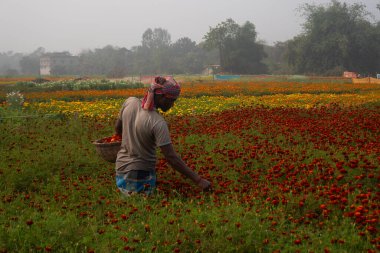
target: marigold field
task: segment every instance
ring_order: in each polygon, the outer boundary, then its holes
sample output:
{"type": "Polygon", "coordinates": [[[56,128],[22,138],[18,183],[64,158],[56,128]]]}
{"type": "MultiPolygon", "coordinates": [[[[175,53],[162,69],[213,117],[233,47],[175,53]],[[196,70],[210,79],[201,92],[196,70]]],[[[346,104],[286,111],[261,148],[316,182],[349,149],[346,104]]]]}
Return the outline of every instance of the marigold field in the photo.
{"type": "Polygon", "coordinates": [[[143,97],[146,88],[137,88],[112,90],[56,91],[32,91],[23,93],[25,101],[21,107],[11,107],[4,101],[0,107],[0,227],[0,252],[291,252],[376,252],[380,250],[379,216],[380,210],[380,86],[375,84],[278,82],[239,81],[229,82],[184,82],[182,93],[174,108],[163,115],[168,121],[174,147],[190,167],[212,182],[214,191],[204,193],[168,165],[158,150],[157,166],[158,188],[153,196],[134,196],[124,199],[117,190],[114,177],[114,165],[101,159],[91,141],[113,134],[113,124],[122,103],[127,96],[143,97]]]}

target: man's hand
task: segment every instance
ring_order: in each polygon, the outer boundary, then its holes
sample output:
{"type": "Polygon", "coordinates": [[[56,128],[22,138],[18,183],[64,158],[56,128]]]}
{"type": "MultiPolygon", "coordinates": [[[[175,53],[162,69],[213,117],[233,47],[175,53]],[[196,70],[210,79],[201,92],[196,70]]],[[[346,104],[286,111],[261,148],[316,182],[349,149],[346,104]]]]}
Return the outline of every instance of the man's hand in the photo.
{"type": "Polygon", "coordinates": [[[173,146],[171,143],[160,147],[162,152],[169,163],[172,167],[184,175],[189,178],[204,191],[212,191],[211,184],[208,180],[202,178],[195,172],[188,167],[184,162],[177,154],[174,150],[173,146]]]}
{"type": "Polygon", "coordinates": [[[210,182],[207,180],[202,178],[198,183],[198,186],[204,191],[211,191],[212,189],[211,182],[210,182]]]}

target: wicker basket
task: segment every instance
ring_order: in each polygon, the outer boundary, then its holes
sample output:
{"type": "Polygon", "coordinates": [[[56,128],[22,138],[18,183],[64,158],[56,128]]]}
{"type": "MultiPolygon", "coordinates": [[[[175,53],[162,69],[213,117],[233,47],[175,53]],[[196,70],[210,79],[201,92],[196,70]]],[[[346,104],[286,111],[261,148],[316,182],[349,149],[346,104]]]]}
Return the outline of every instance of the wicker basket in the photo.
{"type": "Polygon", "coordinates": [[[115,163],[118,151],[119,151],[121,146],[121,142],[103,143],[105,142],[103,142],[105,138],[94,141],[93,143],[95,146],[98,154],[105,160],[109,162],[115,163]]]}

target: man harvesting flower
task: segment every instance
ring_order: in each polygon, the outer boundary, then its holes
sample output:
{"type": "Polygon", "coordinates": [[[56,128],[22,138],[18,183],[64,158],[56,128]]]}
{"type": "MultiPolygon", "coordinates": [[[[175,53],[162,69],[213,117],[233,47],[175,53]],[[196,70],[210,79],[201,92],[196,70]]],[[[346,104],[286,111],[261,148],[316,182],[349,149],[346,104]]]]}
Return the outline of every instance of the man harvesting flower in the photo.
{"type": "Polygon", "coordinates": [[[124,102],[115,125],[115,133],[122,136],[121,150],[118,153],[115,166],[116,172],[116,183],[121,192],[127,195],[137,192],[138,193],[142,192],[150,194],[155,187],[156,183],[156,175],[155,171],[156,157],[156,148],[160,147],[161,151],[172,167],[190,179],[203,190],[208,190],[212,187],[210,182],[202,178],[188,167],[175,151],[172,144],[167,123],[157,110],[159,108],[166,113],[174,104],[180,93],[180,85],[172,78],[156,77],[153,83],[142,100],[135,97],[130,97],[124,102]]]}

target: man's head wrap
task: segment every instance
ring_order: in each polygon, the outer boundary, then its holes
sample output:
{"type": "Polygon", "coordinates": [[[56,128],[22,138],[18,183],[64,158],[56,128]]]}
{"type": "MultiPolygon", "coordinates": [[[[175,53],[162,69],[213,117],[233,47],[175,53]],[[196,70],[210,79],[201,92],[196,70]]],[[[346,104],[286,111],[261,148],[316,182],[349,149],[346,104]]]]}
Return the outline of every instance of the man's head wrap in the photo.
{"type": "Polygon", "coordinates": [[[153,82],[145,95],[143,100],[142,103],[142,108],[148,110],[152,110],[156,108],[155,104],[154,103],[154,94],[163,94],[165,97],[173,99],[177,99],[179,97],[180,91],[180,85],[171,77],[166,78],[158,76],[154,78],[154,82],[153,82]]]}

